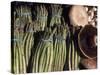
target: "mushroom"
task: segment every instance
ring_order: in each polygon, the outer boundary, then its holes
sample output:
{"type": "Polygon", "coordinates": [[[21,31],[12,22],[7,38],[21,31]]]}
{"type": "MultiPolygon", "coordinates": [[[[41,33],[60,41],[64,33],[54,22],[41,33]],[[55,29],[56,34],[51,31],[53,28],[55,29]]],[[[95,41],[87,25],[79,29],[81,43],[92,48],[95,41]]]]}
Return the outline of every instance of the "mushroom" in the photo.
{"type": "Polygon", "coordinates": [[[81,63],[85,68],[90,69],[96,69],[97,67],[97,60],[95,59],[83,59],[82,58],[81,63]]]}
{"type": "Polygon", "coordinates": [[[84,7],[80,5],[75,5],[74,7],[73,5],[69,13],[69,17],[70,21],[73,26],[82,26],[83,27],[88,24],[88,15],[86,10],[85,7],[84,7]]]}
{"type": "Polygon", "coordinates": [[[90,59],[93,59],[97,57],[97,39],[96,41],[97,33],[97,28],[92,26],[93,25],[87,25],[81,29],[78,35],[78,41],[79,47],[81,51],[84,56],[90,59]]]}

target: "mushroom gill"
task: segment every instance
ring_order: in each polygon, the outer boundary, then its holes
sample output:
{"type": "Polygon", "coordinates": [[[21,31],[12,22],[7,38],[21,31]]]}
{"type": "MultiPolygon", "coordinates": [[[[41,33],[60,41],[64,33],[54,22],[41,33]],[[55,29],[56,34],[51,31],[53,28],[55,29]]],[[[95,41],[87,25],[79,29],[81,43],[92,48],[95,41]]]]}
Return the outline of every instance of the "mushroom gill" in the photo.
{"type": "Polygon", "coordinates": [[[97,32],[97,28],[92,26],[93,25],[87,25],[81,29],[78,35],[78,41],[79,47],[81,51],[84,56],[90,59],[96,58],[97,56],[97,46],[96,42],[97,32]]]}

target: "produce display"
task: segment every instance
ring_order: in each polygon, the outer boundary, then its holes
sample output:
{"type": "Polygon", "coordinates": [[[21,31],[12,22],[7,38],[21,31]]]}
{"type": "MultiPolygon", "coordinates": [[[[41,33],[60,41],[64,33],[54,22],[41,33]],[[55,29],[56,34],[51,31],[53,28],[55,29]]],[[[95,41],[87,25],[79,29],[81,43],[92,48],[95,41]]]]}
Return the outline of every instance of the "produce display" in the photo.
{"type": "Polygon", "coordinates": [[[97,20],[97,6],[78,5],[58,4],[43,3],[27,2],[19,2],[13,1],[15,2],[11,2],[11,72],[15,74],[35,73],[47,72],[66,71],[80,70],[87,69],[96,69],[97,67],[97,20]]]}

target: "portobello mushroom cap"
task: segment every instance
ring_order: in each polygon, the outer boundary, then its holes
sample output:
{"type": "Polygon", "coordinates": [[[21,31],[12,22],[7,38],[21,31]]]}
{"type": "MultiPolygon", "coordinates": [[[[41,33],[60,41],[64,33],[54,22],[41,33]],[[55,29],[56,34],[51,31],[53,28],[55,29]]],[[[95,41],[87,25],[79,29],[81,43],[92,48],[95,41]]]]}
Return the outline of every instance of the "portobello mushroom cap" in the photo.
{"type": "Polygon", "coordinates": [[[75,5],[71,7],[73,8],[70,9],[69,15],[70,23],[74,26],[82,26],[83,27],[88,24],[88,15],[86,10],[84,6],[79,5],[75,5]]]}
{"type": "Polygon", "coordinates": [[[90,69],[96,69],[97,67],[97,60],[95,59],[89,59],[85,58],[87,59],[83,59],[82,58],[81,63],[85,68],[90,69]]]}
{"type": "Polygon", "coordinates": [[[97,57],[97,45],[96,41],[98,40],[96,40],[97,34],[97,28],[92,26],[93,25],[87,25],[81,29],[78,35],[78,44],[81,51],[84,56],[90,59],[93,59],[97,57]]]}

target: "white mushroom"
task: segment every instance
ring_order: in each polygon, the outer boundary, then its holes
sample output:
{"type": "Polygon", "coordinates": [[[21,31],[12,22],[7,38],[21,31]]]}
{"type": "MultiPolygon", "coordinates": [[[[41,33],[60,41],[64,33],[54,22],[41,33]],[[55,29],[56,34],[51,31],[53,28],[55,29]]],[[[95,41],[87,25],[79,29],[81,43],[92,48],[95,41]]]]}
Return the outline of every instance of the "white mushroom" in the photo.
{"type": "Polygon", "coordinates": [[[86,10],[85,7],[76,5],[74,6],[72,6],[72,7],[69,14],[70,21],[72,25],[77,26],[82,26],[83,27],[88,24],[88,15],[86,10]]]}
{"type": "Polygon", "coordinates": [[[88,7],[85,7],[85,9],[88,13],[88,7]]]}

